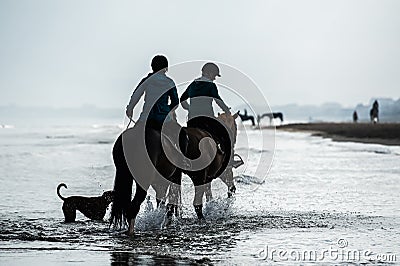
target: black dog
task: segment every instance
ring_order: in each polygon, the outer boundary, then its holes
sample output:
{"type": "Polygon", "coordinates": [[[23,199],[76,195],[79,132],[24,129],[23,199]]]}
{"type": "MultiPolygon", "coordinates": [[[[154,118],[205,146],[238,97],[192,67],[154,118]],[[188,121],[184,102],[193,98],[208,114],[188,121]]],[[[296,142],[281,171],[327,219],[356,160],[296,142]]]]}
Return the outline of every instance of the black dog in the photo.
{"type": "Polygon", "coordinates": [[[108,206],[113,200],[114,191],[108,191],[104,192],[102,196],[96,197],[70,196],[66,198],[60,195],[60,188],[63,187],[68,188],[64,183],[60,183],[57,188],[57,194],[64,202],[62,208],[65,218],[65,222],[74,222],[76,217],[76,210],[78,210],[87,217],[93,220],[103,220],[106,210],[108,206]]]}

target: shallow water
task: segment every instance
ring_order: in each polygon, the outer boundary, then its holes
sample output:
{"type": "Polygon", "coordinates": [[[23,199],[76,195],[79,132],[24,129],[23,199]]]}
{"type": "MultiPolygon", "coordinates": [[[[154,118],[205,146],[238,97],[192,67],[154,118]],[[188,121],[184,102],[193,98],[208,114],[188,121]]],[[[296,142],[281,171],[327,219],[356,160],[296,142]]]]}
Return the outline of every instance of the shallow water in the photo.
{"type": "MultiPolygon", "coordinates": [[[[213,184],[214,200],[205,206],[206,223],[199,224],[191,206],[194,190],[187,176],[183,181],[183,218],[174,220],[170,228],[160,229],[164,218],[162,210],[145,211],[144,204],[137,220],[137,234],[132,238],[128,238],[120,231],[110,229],[107,222],[93,222],[78,214],[76,223],[65,225],[61,208],[62,203],[54,191],[59,183],[64,182],[69,187],[60,191],[64,196],[75,195],[96,196],[112,188],[114,175],[111,153],[112,143],[122,128],[115,125],[96,125],[92,126],[71,126],[13,127],[0,129],[0,265],[42,264],[55,265],[75,264],[96,265],[141,264],[260,264],[273,262],[279,265],[313,263],[336,264],[359,263],[374,264],[400,263],[400,147],[346,142],[335,142],[301,133],[276,132],[276,146],[274,162],[265,180],[263,175],[268,172],[270,159],[275,152],[262,147],[260,137],[254,132],[248,132],[248,144],[239,140],[236,151],[246,159],[246,166],[239,168],[236,174],[237,193],[233,199],[226,199],[226,187],[217,179],[213,184]],[[267,154],[263,161],[257,162],[259,153],[267,154]],[[349,258],[348,253],[359,255],[349,258]],[[313,251],[317,256],[308,257],[313,251]]],[[[273,138],[272,130],[264,137],[273,138]]]]}

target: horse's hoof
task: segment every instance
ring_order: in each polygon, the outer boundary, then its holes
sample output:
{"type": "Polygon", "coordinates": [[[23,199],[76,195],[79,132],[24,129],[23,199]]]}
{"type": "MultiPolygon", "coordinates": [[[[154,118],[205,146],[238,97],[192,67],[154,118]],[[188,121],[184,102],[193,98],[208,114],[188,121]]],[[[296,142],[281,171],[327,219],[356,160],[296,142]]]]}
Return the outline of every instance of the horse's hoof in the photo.
{"type": "Polygon", "coordinates": [[[234,186],[233,188],[229,190],[227,194],[228,194],[228,198],[229,198],[233,197],[236,191],[236,189],[234,186]]]}
{"type": "Polygon", "coordinates": [[[161,225],[161,229],[165,229],[169,227],[170,226],[172,222],[170,221],[172,221],[172,217],[170,217],[167,215],[166,215],[161,225]]]}
{"type": "Polygon", "coordinates": [[[182,214],[181,216],[182,210],[178,207],[176,207],[175,210],[175,216],[178,218],[182,218],[182,214]]]}
{"type": "Polygon", "coordinates": [[[132,236],[134,235],[134,231],[135,219],[131,219],[128,229],[127,234],[128,236],[132,236]]]}
{"type": "Polygon", "coordinates": [[[133,237],[135,235],[134,232],[134,231],[127,230],[123,232],[123,234],[129,237],[133,237]]]}

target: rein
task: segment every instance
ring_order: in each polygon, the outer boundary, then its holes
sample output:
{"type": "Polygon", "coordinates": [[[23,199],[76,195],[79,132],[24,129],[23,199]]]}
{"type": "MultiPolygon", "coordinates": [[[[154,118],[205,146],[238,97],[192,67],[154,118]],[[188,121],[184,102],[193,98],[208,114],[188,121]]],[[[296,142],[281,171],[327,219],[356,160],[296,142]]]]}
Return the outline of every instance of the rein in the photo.
{"type": "Polygon", "coordinates": [[[136,120],[135,122],[131,117],[128,117],[130,121],[129,122],[126,128],[126,131],[128,129],[132,121],[135,125],[136,124],[136,120]]]}

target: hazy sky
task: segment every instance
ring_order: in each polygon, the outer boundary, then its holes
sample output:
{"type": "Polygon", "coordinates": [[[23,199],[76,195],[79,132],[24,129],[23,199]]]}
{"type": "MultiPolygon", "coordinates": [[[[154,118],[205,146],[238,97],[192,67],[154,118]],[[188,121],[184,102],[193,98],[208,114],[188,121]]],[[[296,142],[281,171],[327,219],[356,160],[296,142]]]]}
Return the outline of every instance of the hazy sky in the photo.
{"type": "Polygon", "coordinates": [[[367,103],[372,96],[400,98],[400,1],[375,0],[291,1],[149,1],[29,0],[0,0],[0,105],[13,104],[28,106],[58,106],[65,107],[92,104],[103,107],[125,107],[133,89],[141,78],[148,73],[152,56],[159,53],[167,55],[171,64],[194,60],[211,60],[225,63],[235,67],[251,77],[263,92],[270,104],[275,105],[290,103],[313,104],[336,101],[350,107],[360,103],[367,103]]]}

